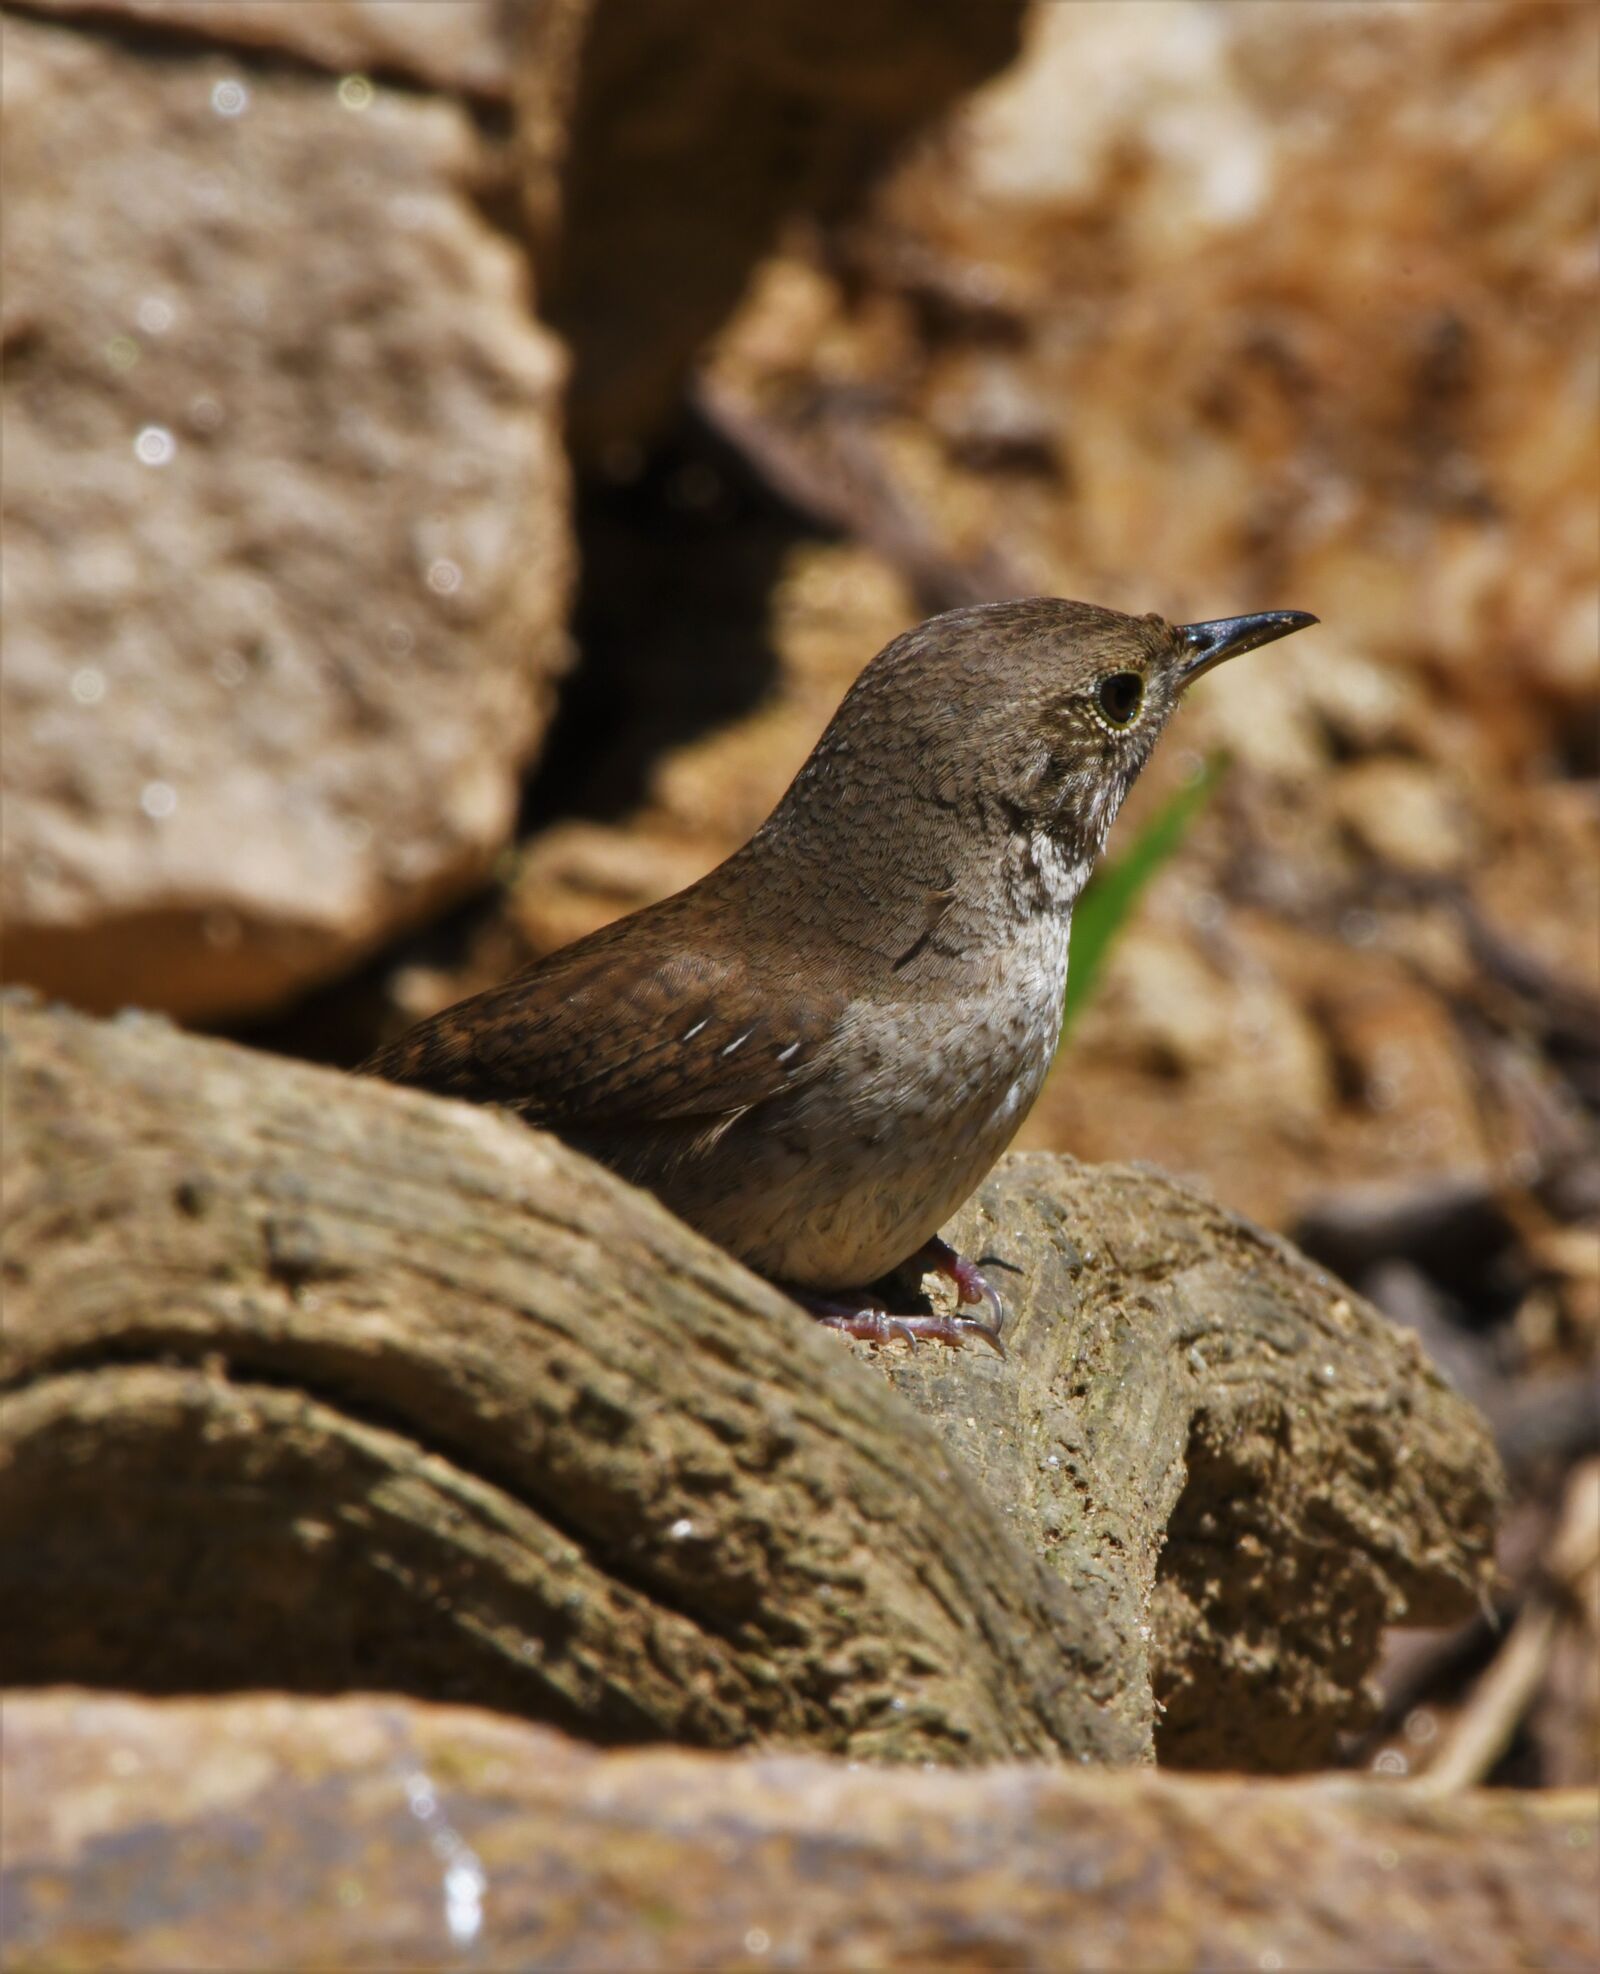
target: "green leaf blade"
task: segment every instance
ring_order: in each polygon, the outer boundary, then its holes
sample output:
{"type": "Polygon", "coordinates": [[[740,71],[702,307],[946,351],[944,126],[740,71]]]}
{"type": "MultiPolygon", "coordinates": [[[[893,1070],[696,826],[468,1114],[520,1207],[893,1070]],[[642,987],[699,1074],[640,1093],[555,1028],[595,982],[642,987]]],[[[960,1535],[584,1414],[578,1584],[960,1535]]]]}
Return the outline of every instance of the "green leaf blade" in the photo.
{"type": "Polygon", "coordinates": [[[1126,854],[1102,866],[1087,885],[1073,912],[1068,983],[1061,1033],[1063,1042],[1096,990],[1107,959],[1148,885],[1183,844],[1228,768],[1228,755],[1219,751],[1208,758],[1199,774],[1167,800],[1145,825],[1126,854]]]}

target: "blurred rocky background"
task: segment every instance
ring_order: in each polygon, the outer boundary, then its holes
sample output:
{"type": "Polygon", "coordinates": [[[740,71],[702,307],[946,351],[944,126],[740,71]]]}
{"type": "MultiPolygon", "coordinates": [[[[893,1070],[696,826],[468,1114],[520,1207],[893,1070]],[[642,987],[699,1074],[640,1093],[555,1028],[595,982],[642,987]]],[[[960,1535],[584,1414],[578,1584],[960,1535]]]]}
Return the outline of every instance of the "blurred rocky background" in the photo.
{"type": "Polygon", "coordinates": [[[289,1053],[347,1064],[403,1024],[701,873],[760,822],[865,659],[916,617],[957,602],[1044,589],[1185,619],[1290,605],[1324,626],[1205,683],[1128,806],[1111,851],[1223,752],[1215,793],[1122,932],[1022,1142],[1094,1159],[1146,1157],[1280,1229],[1409,1328],[1492,1421],[1515,1486],[1497,1603],[1467,1628],[1395,1647],[1382,1723],[1347,1758],[1381,1773],[1420,1773],[1446,1744],[1464,1780],[1592,1782],[1600,1762],[1600,800],[1595,227],[1600,13],[1510,0],[1371,6],[1326,0],[1085,0],[1084,4],[607,0],[32,0],[4,8],[4,899],[7,975],[95,1011],[135,1002],[289,1053]]]}

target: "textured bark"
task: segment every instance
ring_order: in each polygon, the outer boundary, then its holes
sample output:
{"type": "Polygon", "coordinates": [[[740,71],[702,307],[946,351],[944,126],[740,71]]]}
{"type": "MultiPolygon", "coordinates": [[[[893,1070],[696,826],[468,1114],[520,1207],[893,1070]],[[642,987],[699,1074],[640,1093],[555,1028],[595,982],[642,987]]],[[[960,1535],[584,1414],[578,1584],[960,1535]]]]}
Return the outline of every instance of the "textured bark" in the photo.
{"type": "Polygon", "coordinates": [[[9,1970],[455,1966],[605,1969],[910,1967],[1416,1969],[1592,1968],[1600,1951],[1595,1896],[1597,1810],[1592,1793],[1428,1795],[1412,1786],[1338,1780],[1291,1784],[1098,1774],[1033,1765],[970,1775],[870,1774],[807,1756],[733,1758],[664,1751],[596,1754],[547,1731],[459,1710],[358,1698],[320,1704],[259,1697],[177,1704],[51,1693],[10,1698],[5,1713],[5,1964],[9,1970]]]}
{"type": "Polygon", "coordinates": [[[106,1024],[11,1002],[6,1019],[6,1392],[0,1407],[0,1649],[13,1678],[182,1688],[374,1686],[493,1703],[611,1740],[665,1737],[725,1748],[754,1740],[900,1758],[972,1761],[1033,1752],[1128,1760],[1150,1748],[1152,1659],[1172,1757],[1287,1766],[1313,1759],[1352,1709],[1384,1619],[1439,1621],[1467,1605],[1486,1567],[1495,1465],[1480,1423],[1389,1327],[1275,1242],[1156,1176],[1009,1160],[957,1229],[1008,1287],[1012,1355],[882,1352],[872,1375],[832,1336],[642,1196],[553,1142],[496,1115],[183,1036],[147,1017],[106,1024]]]}
{"type": "Polygon", "coordinates": [[[147,1017],[109,1024],[11,1005],[6,1024],[6,1384],[0,1438],[0,1657],[20,1682],[68,1679],[170,1690],[238,1685],[383,1686],[475,1700],[575,1724],[596,1738],[806,1744],[862,1755],[969,1761],[1057,1749],[1108,1760],[1134,1755],[1140,1737],[1102,1707],[1122,1677],[1111,1645],[952,1462],[933,1430],[793,1306],[640,1195],[555,1143],[494,1114],[183,1036],[147,1017]]]}
{"type": "Polygon", "coordinates": [[[1338,1731],[1368,1717],[1367,1676],[1386,1623],[1445,1624],[1470,1614],[1492,1578],[1490,1546],[1501,1477],[1488,1428],[1427,1362],[1414,1339],[1286,1244],[1150,1168],[1084,1166],[1055,1155],[1008,1158],[948,1232],[971,1255],[984,1257],[1009,1302],[1008,1366],[979,1371],[947,1354],[885,1355],[890,1380],[930,1416],[1030,1544],[1058,1564],[1080,1607],[1111,1628],[1133,1673],[1122,1691],[1142,1694],[1146,1656],[1158,1704],[1155,1742],[1162,1762],[1195,1767],[1310,1768],[1330,1758],[1338,1731]]]}

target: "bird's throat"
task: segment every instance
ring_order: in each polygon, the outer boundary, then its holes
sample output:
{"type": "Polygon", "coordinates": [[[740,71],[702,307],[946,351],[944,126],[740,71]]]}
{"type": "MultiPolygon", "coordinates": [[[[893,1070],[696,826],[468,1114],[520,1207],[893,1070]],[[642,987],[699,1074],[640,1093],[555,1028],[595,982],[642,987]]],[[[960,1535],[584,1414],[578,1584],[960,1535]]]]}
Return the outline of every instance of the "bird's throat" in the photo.
{"type": "Polygon", "coordinates": [[[1088,879],[1094,860],[1088,855],[1075,855],[1071,848],[1047,830],[1035,829],[1028,837],[1025,853],[1025,864],[1032,881],[1037,907],[1058,912],[1070,912],[1088,879]]]}

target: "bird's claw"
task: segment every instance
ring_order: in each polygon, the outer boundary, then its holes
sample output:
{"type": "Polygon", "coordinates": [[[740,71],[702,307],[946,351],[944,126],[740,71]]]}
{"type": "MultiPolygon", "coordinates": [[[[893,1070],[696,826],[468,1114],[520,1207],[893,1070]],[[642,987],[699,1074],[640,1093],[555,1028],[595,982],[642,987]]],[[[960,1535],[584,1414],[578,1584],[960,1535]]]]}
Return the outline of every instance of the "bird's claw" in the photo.
{"type": "Polygon", "coordinates": [[[900,1339],[914,1346],[920,1340],[935,1341],[958,1349],[970,1338],[981,1340],[1003,1358],[1006,1354],[1001,1335],[1004,1318],[1003,1300],[978,1267],[937,1237],[924,1244],[905,1266],[924,1272],[936,1272],[952,1282],[958,1297],[957,1312],[898,1314],[867,1298],[822,1297],[803,1291],[790,1291],[825,1326],[877,1345],[900,1339]],[[988,1319],[959,1315],[960,1307],[982,1304],[988,1319]]]}
{"type": "Polygon", "coordinates": [[[960,1315],[919,1314],[900,1315],[868,1305],[858,1309],[816,1314],[820,1324],[877,1345],[898,1339],[914,1344],[920,1340],[936,1341],[958,1349],[970,1337],[981,1339],[1004,1358],[1006,1354],[997,1327],[960,1315]]]}
{"type": "Polygon", "coordinates": [[[1004,1321],[1004,1306],[1000,1295],[978,1266],[938,1237],[933,1237],[918,1250],[908,1265],[943,1275],[957,1290],[959,1305],[984,1304],[988,1309],[993,1322],[978,1326],[997,1340],[1004,1321]]]}

